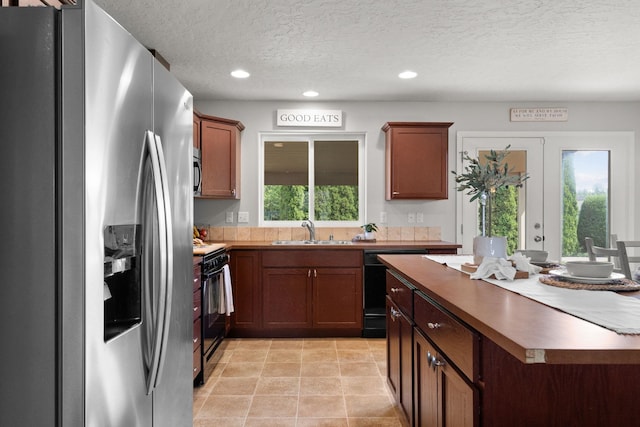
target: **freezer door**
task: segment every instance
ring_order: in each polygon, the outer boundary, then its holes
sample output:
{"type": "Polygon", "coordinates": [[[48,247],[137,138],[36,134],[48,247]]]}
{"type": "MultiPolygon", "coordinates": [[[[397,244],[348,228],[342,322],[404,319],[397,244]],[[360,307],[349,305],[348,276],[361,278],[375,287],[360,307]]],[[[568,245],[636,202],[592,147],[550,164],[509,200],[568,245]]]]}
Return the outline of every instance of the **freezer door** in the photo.
{"type": "Polygon", "coordinates": [[[169,182],[169,202],[171,209],[173,244],[173,284],[170,322],[163,366],[154,391],[154,427],[179,427],[192,425],[192,393],[193,333],[192,310],[193,301],[192,284],[193,279],[192,252],[193,185],[192,180],[192,137],[193,129],[192,96],[164,67],[154,60],[154,132],[161,141],[169,182]]]}
{"type": "Polygon", "coordinates": [[[56,264],[56,133],[58,129],[56,121],[56,18],[54,10],[43,8],[0,7],[0,99],[0,182],[2,241],[5,251],[0,263],[2,274],[2,296],[0,300],[0,341],[3,347],[0,368],[0,426],[25,425],[56,426],[56,377],[58,368],[56,355],[57,275],[59,271],[56,264]]]}
{"type": "MultiPolygon", "coordinates": [[[[91,1],[85,1],[84,5],[85,21],[85,149],[84,158],[86,175],[85,190],[85,391],[85,426],[152,426],[152,396],[147,394],[145,378],[149,368],[142,351],[142,329],[147,326],[145,319],[111,339],[104,334],[106,289],[104,278],[105,249],[108,245],[104,237],[105,227],[128,224],[140,224],[141,229],[146,229],[136,208],[140,205],[139,190],[146,133],[153,128],[152,58],[148,51],[118,24],[91,1]]],[[[137,305],[142,303],[139,291],[137,305]]]]}

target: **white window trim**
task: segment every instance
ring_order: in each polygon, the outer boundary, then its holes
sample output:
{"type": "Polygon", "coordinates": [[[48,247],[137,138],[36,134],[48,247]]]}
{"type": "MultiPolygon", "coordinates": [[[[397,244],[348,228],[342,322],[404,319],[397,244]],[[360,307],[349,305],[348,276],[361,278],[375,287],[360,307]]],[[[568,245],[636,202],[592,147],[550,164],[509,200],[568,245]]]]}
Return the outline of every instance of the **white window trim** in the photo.
{"type": "MultiPolygon", "coordinates": [[[[308,141],[311,148],[314,140],[358,140],[358,185],[359,193],[358,197],[359,203],[358,209],[359,217],[357,221],[314,221],[315,225],[321,227],[358,227],[365,223],[366,213],[366,160],[365,151],[367,132],[350,132],[334,131],[318,132],[314,131],[306,132],[291,132],[276,131],[272,132],[258,132],[259,152],[258,168],[259,218],[259,226],[268,227],[293,227],[300,226],[301,221],[264,221],[264,143],[272,141],[299,141],[304,140],[308,141]]],[[[313,186],[313,169],[309,170],[311,177],[309,185],[313,186]]],[[[309,209],[313,209],[313,201],[311,200],[309,209]]],[[[310,189],[310,199],[312,196],[312,189],[310,189]]],[[[313,168],[313,163],[309,166],[313,168]]]]}

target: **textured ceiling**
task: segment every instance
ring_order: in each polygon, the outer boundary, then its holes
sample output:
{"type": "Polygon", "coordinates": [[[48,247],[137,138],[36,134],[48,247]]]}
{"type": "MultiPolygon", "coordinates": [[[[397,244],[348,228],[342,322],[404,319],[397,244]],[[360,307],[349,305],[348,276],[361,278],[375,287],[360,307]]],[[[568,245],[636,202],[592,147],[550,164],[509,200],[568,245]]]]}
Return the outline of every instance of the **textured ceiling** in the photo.
{"type": "Polygon", "coordinates": [[[170,62],[172,71],[198,100],[303,100],[302,92],[311,88],[319,92],[318,101],[336,100],[359,101],[389,100],[406,101],[640,101],[640,0],[219,0],[95,0],[145,45],[158,51],[170,62]],[[237,67],[251,72],[249,79],[237,80],[228,74],[237,67]],[[402,81],[396,75],[407,69],[417,71],[418,78],[402,81]]]}

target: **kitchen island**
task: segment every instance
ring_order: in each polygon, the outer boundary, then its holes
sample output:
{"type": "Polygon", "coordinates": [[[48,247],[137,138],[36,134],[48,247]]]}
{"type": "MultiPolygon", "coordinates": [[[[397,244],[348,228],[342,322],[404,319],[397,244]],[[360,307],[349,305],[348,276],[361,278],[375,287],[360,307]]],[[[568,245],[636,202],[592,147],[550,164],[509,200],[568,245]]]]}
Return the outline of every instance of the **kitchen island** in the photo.
{"type": "Polygon", "coordinates": [[[388,371],[389,383],[410,422],[415,425],[500,426],[640,426],[640,417],[635,402],[640,393],[640,335],[622,335],[570,315],[484,281],[469,279],[468,275],[440,263],[414,255],[380,255],[380,260],[387,266],[388,314],[388,371]]]}

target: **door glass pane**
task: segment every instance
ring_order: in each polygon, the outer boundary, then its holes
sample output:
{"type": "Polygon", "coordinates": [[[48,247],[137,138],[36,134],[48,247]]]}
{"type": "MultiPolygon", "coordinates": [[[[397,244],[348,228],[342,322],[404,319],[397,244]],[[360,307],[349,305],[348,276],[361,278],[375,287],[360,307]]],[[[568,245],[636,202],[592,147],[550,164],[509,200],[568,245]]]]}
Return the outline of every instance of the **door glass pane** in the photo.
{"type": "Polygon", "coordinates": [[[562,222],[562,257],[587,257],[584,241],[584,237],[593,237],[595,245],[609,247],[610,223],[609,214],[610,210],[609,203],[610,155],[609,151],[599,150],[563,150],[562,155],[562,222]]]}
{"type": "MultiPolygon", "coordinates": [[[[517,188],[512,186],[499,189],[490,196],[487,202],[488,204],[485,212],[487,224],[487,232],[494,236],[505,236],[507,240],[507,254],[511,255],[518,249],[525,248],[525,238],[526,190],[527,180],[522,188],[517,188]]],[[[526,174],[527,160],[527,150],[511,150],[504,160],[511,174],[522,175],[526,174]]],[[[487,150],[479,150],[480,164],[486,163],[485,157],[491,153],[487,150]]],[[[478,225],[482,224],[482,206],[478,202],[478,225]]],[[[481,234],[483,230],[477,229],[477,235],[481,234]]]]}
{"type": "Polygon", "coordinates": [[[327,141],[315,140],[314,145],[314,219],[322,221],[358,221],[358,141],[327,141]]]}
{"type": "Polygon", "coordinates": [[[274,221],[301,220],[308,218],[309,214],[308,205],[309,183],[309,146],[307,141],[281,142],[265,142],[264,157],[264,220],[274,221]]]}

